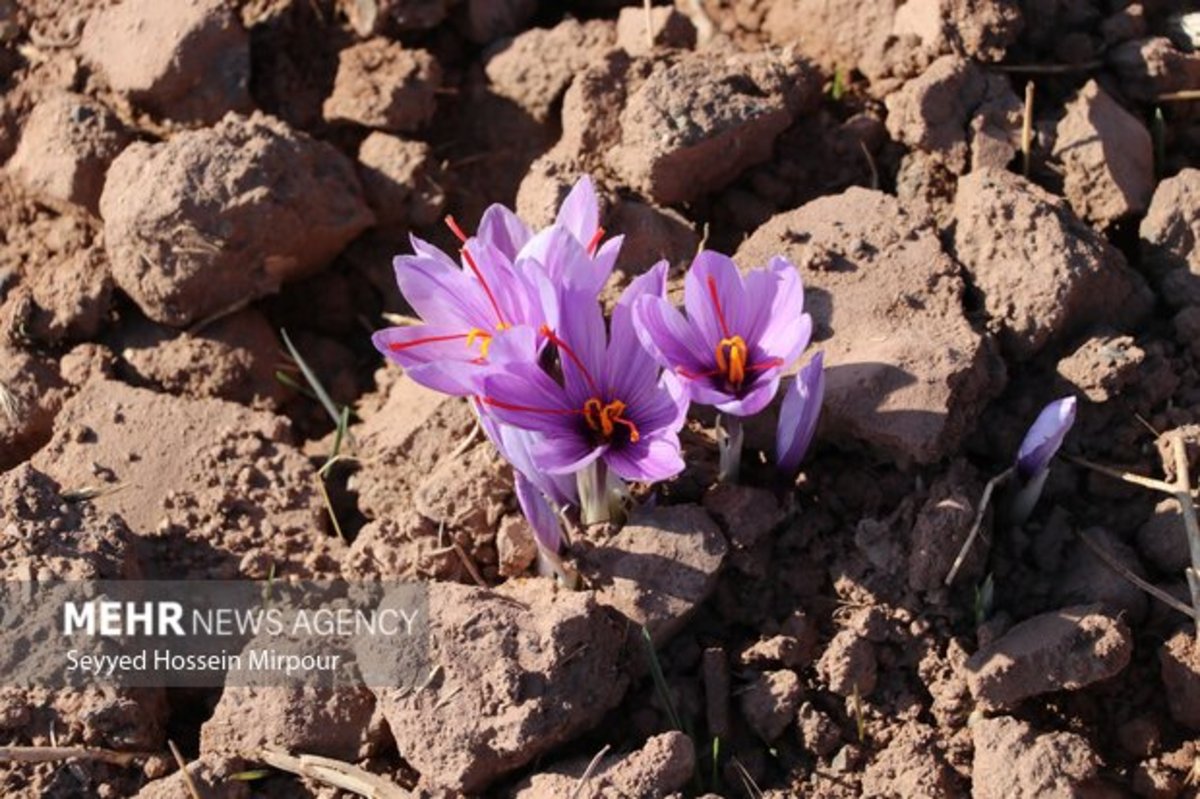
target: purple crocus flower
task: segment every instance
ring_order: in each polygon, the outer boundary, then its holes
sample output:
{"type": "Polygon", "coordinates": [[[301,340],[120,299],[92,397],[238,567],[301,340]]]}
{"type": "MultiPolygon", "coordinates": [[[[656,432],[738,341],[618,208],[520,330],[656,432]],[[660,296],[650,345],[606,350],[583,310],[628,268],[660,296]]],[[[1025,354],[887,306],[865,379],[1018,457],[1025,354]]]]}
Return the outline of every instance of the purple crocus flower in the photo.
{"type": "Polygon", "coordinates": [[[791,386],[785,390],[777,426],[776,439],[776,464],[779,471],[787,476],[794,476],[813,439],[823,402],[825,386],[825,376],[823,368],[823,352],[817,352],[809,363],[801,369],[791,386]]]}
{"type": "MultiPolygon", "coordinates": [[[[394,264],[397,281],[404,296],[424,324],[389,328],[377,332],[372,339],[379,352],[405,368],[407,374],[420,384],[444,393],[461,396],[477,393],[476,380],[489,361],[489,353],[494,337],[518,325],[537,329],[553,322],[558,306],[544,273],[528,264],[515,265],[496,248],[476,239],[466,241],[462,250],[464,264],[461,268],[439,250],[413,236],[414,255],[396,257],[394,264]]],[[[536,340],[530,337],[530,359],[536,355],[536,340]]]]}
{"type": "Polygon", "coordinates": [[[532,484],[556,506],[578,505],[578,494],[575,479],[570,475],[548,474],[538,467],[533,453],[543,437],[539,433],[499,423],[489,412],[479,398],[475,398],[474,405],[482,428],[488,438],[502,455],[512,466],[516,474],[532,484]]]}
{"type": "Polygon", "coordinates": [[[532,448],[533,460],[548,474],[575,474],[599,460],[625,480],[655,481],[671,477],[683,469],[678,433],[685,419],[687,404],[675,379],[661,375],[656,361],[639,345],[630,305],[639,297],[665,294],[666,264],[661,262],[631,285],[613,310],[611,335],[606,333],[602,311],[594,295],[580,290],[564,291],[559,331],[542,331],[558,350],[563,380],[559,383],[532,361],[513,361],[497,367],[483,381],[482,404],[499,422],[540,433],[543,439],[532,448]]]}
{"type": "Polygon", "coordinates": [[[1019,448],[1016,460],[1016,467],[1018,475],[1022,481],[1027,481],[1047,469],[1051,460],[1058,451],[1074,422],[1077,402],[1075,396],[1068,396],[1052,402],[1044,408],[1026,434],[1019,448]]]}
{"type": "Polygon", "coordinates": [[[578,180],[560,207],[553,225],[535,234],[508,208],[499,204],[492,205],[483,214],[477,235],[479,239],[494,247],[515,262],[526,259],[540,263],[553,285],[560,286],[569,283],[583,290],[599,294],[613,269],[623,241],[622,235],[601,243],[605,232],[599,223],[599,204],[592,181],[586,174],[578,180]]]}
{"type": "Polygon", "coordinates": [[[803,290],[797,270],[783,257],[773,258],[766,268],[750,271],[744,279],[731,258],[707,250],[697,254],[685,279],[686,320],[665,298],[649,296],[638,300],[635,306],[640,339],[662,364],[682,378],[690,400],[715,407],[731,416],[749,416],[763,409],[776,393],[783,369],[798,358],[810,340],[812,320],[803,310],[803,290]]]}
{"type": "Polygon", "coordinates": [[[1020,524],[1027,520],[1040,496],[1049,472],[1050,462],[1059,449],[1075,418],[1076,400],[1072,395],[1052,402],[1044,408],[1028,431],[1019,448],[1014,468],[1018,479],[1017,491],[1013,496],[1009,511],[1010,520],[1015,524],[1020,524]]]}

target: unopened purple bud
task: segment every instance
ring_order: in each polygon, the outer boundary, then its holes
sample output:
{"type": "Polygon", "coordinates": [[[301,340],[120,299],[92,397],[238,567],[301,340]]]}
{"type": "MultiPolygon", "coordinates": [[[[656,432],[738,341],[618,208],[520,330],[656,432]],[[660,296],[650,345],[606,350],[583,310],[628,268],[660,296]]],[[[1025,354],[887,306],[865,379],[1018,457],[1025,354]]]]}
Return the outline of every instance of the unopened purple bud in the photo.
{"type": "Polygon", "coordinates": [[[1050,462],[1061,446],[1066,435],[1074,422],[1076,410],[1076,398],[1072,395],[1050,403],[1041,412],[1027,433],[1019,448],[1016,460],[1016,466],[1019,478],[1023,482],[1028,481],[1046,470],[1050,462]]]}
{"type": "Polygon", "coordinates": [[[785,392],[782,403],[776,432],[776,465],[781,472],[788,475],[795,475],[810,445],[816,430],[825,391],[825,374],[823,368],[823,352],[817,352],[806,366],[802,368],[791,385],[785,392]]]}

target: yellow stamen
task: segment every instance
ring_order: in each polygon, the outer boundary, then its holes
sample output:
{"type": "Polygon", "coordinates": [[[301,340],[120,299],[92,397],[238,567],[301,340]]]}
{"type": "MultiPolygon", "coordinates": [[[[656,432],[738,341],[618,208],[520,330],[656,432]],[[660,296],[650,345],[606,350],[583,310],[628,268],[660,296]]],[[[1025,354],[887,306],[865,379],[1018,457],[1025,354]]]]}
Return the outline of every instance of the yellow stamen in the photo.
{"type": "Polygon", "coordinates": [[[466,346],[470,349],[478,338],[480,344],[480,358],[487,358],[492,338],[492,334],[486,332],[479,328],[473,328],[467,333],[466,346]]]}
{"type": "Polygon", "coordinates": [[[716,349],[716,358],[718,369],[734,387],[740,387],[745,378],[746,364],[748,353],[747,347],[742,337],[736,335],[721,339],[716,349]]]}
{"type": "Polygon", "coordinates": [[[583,410],[584,418],[590,429],[600,434],[606,440],[610,439],[615,429],[615,425],[620,424],[628,429],[630,442],[635,443],[640,439],[640,434],[635,424],[622,416],[627,406],[621,400],[614,400],[606,404],[602,404],[600,398],[592,397],[585,402],[583,410]]]}

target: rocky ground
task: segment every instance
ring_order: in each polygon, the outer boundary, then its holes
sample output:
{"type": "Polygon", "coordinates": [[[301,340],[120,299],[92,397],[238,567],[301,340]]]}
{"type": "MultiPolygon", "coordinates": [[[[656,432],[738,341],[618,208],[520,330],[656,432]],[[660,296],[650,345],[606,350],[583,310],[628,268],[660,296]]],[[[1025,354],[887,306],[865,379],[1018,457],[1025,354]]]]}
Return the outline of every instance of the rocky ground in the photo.
{"type": "MultiPolygon", "coordinates": [[[[429,581],[445,670],[428,690],[0,690],[0,745],[79,745],[164,753],[123,766],[94,760],[0,765],[4,796],[184,797],[189,791],[166,746],[177,742],[202,797],[344,795],[319,781],[262,768],[261,746],[340,759],[389,780],[401,796],[1195,797],[1200,776],[1200,655],[1189,620],[1126,582],[1083,542],[1085,537],[1134,574],[1183,599],[1188,551],[1177,501],[1059,459],[1032,520],[1014,530],[992,515],[952,589],[942,585],[990,477],[1008,466],[1025,429],[1048,399],[1074,393],[1081,403],[1066,452],[1156,478],[1175,479],[1165,441],[1181,433],[1194,468],[1200,452],[1200,109],[1177,93],[1200,89],[1200,53],[1180,18],[1183,0],[846,0],[684,0],[646,10],[614,0],[0,0],[0,572],[10,578],[416,578],[429,581]],[[572,593],[530,573],[534,554],[506,466],[473,429],[468,405],[430,393],[380,361],[368,335],[405,310],[389,265],[411,231],[448,246],[447,211],[469,228],[489,202],[503,201],[540,226],[582,172],[597,180],[607,232],[626,236],[613,290],[663,256],[677,280],[701,241],[751,267],[783,253],[801,269],[829,377],[821,432],[792,495],[781,501],[755,457],[741,486],[714,485],[716,448],[704,418],[684,432],[689,468],[624,528],[577,540],[571,557],[590,588],[572,593]],[[336,402],[354,407],[351,456],[320,478],[334,427],[279,339],[283,327],[336,402]],[[669,695],[650,679],[638,625],[653,632],[669,695]]],[[[748,445],[765,449],[768,430],[749,427],[748,445]]]]}

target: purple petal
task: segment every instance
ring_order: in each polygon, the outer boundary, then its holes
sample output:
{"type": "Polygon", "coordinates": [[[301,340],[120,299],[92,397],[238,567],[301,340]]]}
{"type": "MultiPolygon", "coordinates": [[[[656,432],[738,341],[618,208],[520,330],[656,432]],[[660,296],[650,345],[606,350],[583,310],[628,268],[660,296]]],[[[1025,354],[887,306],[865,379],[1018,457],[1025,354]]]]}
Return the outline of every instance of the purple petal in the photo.
{"type": "Polygon", "coordinates": [[[628,403],[634,402],[639,395],[657,384],[659,372],[659,362],[641,343],[632,308],[634,301],[643,296],[661,297],[665,294],[667,264],[664,260],[632,282],[613,309],[604,383],[615,395],[628,403]]]}
{"type": "Polygon", "coordinates": [[[584,175],[576,183],[560,207],[555,223],[569,230],[583,247],[589,246],[599,226],[599,207],[593,183],[588,175],[584,175]]]}
{"type": "Polygon", "coordinates": [[[423,321],[431,325],[457,327],[466,330],[476,327],[490,331],[495,325],[496,317],[479,282],[451,263],[422,255],[398,256],[393,261],[398,286],[405,299],[423,321]]]}
{"type": "Polygon", "coordinates": [[[515,475],[515,492],[520,506],[533,531],[537,547],[556,555],[561,549],[562,533],[558,517],[540,490],[518,471],[515,475]]]}
{"type": "Polygon", "coordinates": [[[791,386],[785,391],[780,411],[776,435],[776,465],[781,472],[788,475],[795,474],[813,439],[823,402],[825,386],[825,374],[823,368],[823,352],[817,352],[806,366],[801,369],[791,386]]]}
{"type": "Polygon", "coordinates": [[[685,465],[680,452],[678,437],[673,434],[668,435],[644,437],[639,442],[617,449],[611,449],[605,454],[604,459],[607,465],[622,478],[629,481],[654,482],[670,478],[681,472],[685,465]]]}
{"type": "Polygon", "coordinates": [[[574,474],[587,466],[606,453],[609,445],[594,446],[582,435],[576,433],[556,436],[547,435],[533,447],[533,455],[536,463],[548,474],[574,474]]]}
{"type": "Polygon", "coordinates": [[[782,359],[784,368],[794,362],[807,347],[811,338],[812,320],[804,311],[804,292],[799,273],[789,261],[777,255],[764,270],[755,270],[747,275],[745,281],[747,301],[755,316],[745,340],[753,347],[757,345],[767,357],[782,359]]]}
{"type": "Polygon", "coordinates": [[[1074,422],[1076,410],[1076,398],[1072,395],[1052,402],[1043,409],[1027,433],[1019,448],[1016,460],[1017,471],[1022,480],[1028,480],[1047,468],[1074,422]]]}
{"type": "Polygon", "coordinates": [[[744,386],[742,392],[723,402],[715,403],[717,409],[724,413],[735,416],[746,417],[756,414],[770,404],[777,392],[781,377],[780,369],[777,367],[766,371],[755,380],[747,391],[744,386]]]}
{"type": "Polygon", "coordinates": [[[458,266],[453,258],[441,249],[422,239],[413,234],[409,234],[409,239],[414,253],[418,256],[438,261],[449,267],[454,268],[458,266]]]}
{"type": "Polygon", "coordinates": [[[532,233],[522,220],[508,208],[500,204],[493,204],[487,208],[481,218],[477,232],[477,237],[493,246],[511,260],[515,260],[517,255],[531,237],[532,233]]]}
{"type": "Polygon", "coordinates": [[[503,370],[490,373],[483,378],[483,403],[490,414],[500,422],[528,430],[559,434],[570,432],[578,428],[578,410],[567,401],[562,388],[533,363],[512,363],[504,366],[503,370]]]}
{"type": "Polygon", "coordinates": [[[618,259],[624,240],[624,235],[618,235],[604,242],[593,255],[592,282],[597,292],[603,289],[609,278],[618,259]]]}
{"type": "Polygon", "coordinates": [[[695,375],[703,374],[715,368],[715,349],[709,349],[694,326],[687,320],[664,298],[653,296],[641,296],[634,304],[635,328],[641,342],[645,348],[656,356],[660,363],[672,371],[695,375]]]}
{"type": "Polygon", "coordinates": [[[565,291],[561,294],[560,325],[557,331],[560,361],[567,395],[576,407],[582,408],[587,398],[598,397],[604,393],[601,381],[606,373],[607,333],[602,310],[594,295],[581,291],[565,291]]]}
{"type": "Polygon", "coordinates": [[[577,504],[578,500],[576,480],[571,476],[551,475],[543,471],[535,460],[534,452],[542,440],[541,434],[505,425],[493,425],[496,434],[493,440],[500,451],[516,470],[554,502],[560,505],[577,504]]]}
{"type": "Polygon", "coordinates": [[[725,255],[707,250],[701,252],[695,257],[685,278],[685,306],[689,320],[697,329],[706,345],[714,348],[721,339],[738,335],[745,339],[748,333],[749,310],[743,281],[735,263],[725,255]]]}

